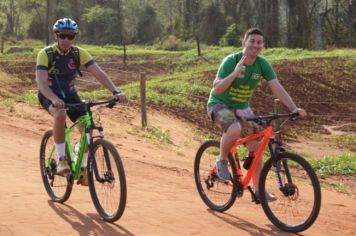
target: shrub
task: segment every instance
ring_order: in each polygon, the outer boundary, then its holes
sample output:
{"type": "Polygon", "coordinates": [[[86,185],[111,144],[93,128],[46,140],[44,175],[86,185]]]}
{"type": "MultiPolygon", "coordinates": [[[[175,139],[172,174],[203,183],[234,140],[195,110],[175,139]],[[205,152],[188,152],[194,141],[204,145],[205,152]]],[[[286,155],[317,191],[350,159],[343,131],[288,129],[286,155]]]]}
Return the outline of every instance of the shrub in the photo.
{"type": "Polygon", "coordinates": [[[193,48],[192,43],[188,41],[184,41],[180,39],[173,35],[169,35],[169,36],[165,38],[159,43],[158,44],[157,48],[160,49],[174,51],[179,51],[188,50],[193,48]]]}
{"type": "Polygon", "coordinates": [[[225,34],[220,38],[219,44],[223,46],[240,46],[239,33],[238,29],[236,24],[231,24],[227,29],[225,34]]]}

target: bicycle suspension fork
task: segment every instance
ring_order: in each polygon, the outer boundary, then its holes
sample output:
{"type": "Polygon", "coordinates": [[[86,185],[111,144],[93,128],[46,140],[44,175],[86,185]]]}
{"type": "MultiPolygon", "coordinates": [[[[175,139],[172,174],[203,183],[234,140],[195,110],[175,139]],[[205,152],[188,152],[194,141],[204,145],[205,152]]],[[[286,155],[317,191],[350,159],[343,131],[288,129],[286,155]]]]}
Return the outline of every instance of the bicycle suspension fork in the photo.
{"type": "MultiPolygon", "coordinates": [[[[278,165],[276,154],[285,151],[283,147],[281,142],[273,140],[271,140],[268,144],[268,146],[271,156],[273,163],[272,163],[275,175],[277,179],[279,189],[284,192],[284,187],[282,181],[282,180],[279,169],[279,163],[278,165]],[[278,147],[274,148],[273,147],[274,143],[278,147]]],[[[282,164],[284,168],[286,177],[289,184],[292,183],[292,180],[286,158],[282,160],[282,164]]]]}
{"type": "MultiPolygon", "coordinates": [[[[91,131],[96,128],[99,132],[99,136],[95,136],[100,138],[104,138],[104,134],[103,129],[102,127],[98,127],[94,126],[96,127],[88,128],[86,130],[86,134],[88,142],[89,150],[89,158],[91,158],[91,171],[94,171],[95,178],[98,182],[102,183],[106,180],[105,176],[101,176],[100,177],[98,168],[97,161],[94,155],[95,154],[94,145],[94,138],[96,138],[91,135],[91,131]]],[[[102,147],[104,156],[104,160],[107,168],[107,171],[106,173],[103,173],[104,175],[109,174],[107,172],[113,172],[112,171],[112,169],[110,159],[109,152],[103,145],[102,147]]]]}

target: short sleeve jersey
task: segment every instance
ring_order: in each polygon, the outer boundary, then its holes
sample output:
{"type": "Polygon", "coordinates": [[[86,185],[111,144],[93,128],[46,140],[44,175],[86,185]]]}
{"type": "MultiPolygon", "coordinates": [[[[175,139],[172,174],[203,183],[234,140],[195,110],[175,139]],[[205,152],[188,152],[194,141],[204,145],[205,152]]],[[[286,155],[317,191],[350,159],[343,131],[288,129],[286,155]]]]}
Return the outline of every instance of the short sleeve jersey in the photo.
{"type": "MultiPolygon", "coordinates": [[[[45,48],[40,51],[37,56],[36,70],[43,70],[48,71],[48,85],[56,95],[60,96],[76,93],[73,79],[74,80],[76,76],[77,70],[75,63],[75,59],[76,57],[73,51],[71,50],[65,55],[59,51],[57,43],[50,46],[53,48],[53,60],[52,65],[49,65],[49,58],[45,50],[45,48]]],[[[87,67],[95,63],[91,55],[85,50],[77,46],[76,46],[79,50],[80,65],[87,67]]]]}
{"type": "MultiPolygon", "coordinates": [[[[207,106],[210,107],[216,104],[223,104],[229,107],[243,109],[249,107],[249,100],[256,88],[259,83],[264,80],[268,81],[276,79],[276,75],[271,65],[265,58],[261,56],[257,56],[255,62],[251,65],[245,65],[245,72],[234,80],[230,87],[222,93],[218,95],[214,94],[212,89],[211,90],[207,106]]],[[[219,79],[223,79],[230,75],[234,70],[237,64],[241,59],[243,55],[242,52],[239,52],[225,57],[217,72],[217,76],[219,79]]]]}

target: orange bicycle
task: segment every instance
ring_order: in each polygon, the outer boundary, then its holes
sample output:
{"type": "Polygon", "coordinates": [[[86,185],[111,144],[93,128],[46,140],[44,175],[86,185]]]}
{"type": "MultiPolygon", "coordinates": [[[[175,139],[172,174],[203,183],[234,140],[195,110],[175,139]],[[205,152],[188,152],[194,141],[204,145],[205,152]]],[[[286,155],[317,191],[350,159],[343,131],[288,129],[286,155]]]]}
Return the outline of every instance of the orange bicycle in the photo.
{"type": "Polygon", "coordinates": [[[266,127],[265,129],[259,132],[237,140],[230,152],[228,157],[229,169],[231,180],[227,181],[221,179],[217,176],[215,164],[216,158],[219,154],[220,141],[210,140],[204,142],[198,150],[195,158],[194,173],[197,189],[202,199],[207,206],[213,210],[222,212],[228,210],[234,203],[237,197],[242,197],[244,190],[248,189],[251,194],[253,200],[256,204],[261,203],[263,209],[267,217],[275,226],[284,231],[294,233],[303,231],[310,227],[316,219],[319,213],[321,205],[321,191],[319,182],[317,176],[309,163],[301,156],[286,151],[280,141],[274,140],[274,133],[271,122],[276,119],[285,118],[286,120],[296,120],[298,113],[290,113],[286,114],[274,114],[266,116],[262,116],[246,119],[266,127]],[[248,142],[261,139],[259,147],[247,172],[242,169],[238,153],[238,148],[248,142]],[[259,197],[257,197],[249,184],[252,176],[257,170],[258,162],[262,157],[267,146],[270,154],[264,165],[260,174],[259,185],[259,197]],[[269,203],[265,196],[266,192],[274,195],[278,199],[269,203]]]}

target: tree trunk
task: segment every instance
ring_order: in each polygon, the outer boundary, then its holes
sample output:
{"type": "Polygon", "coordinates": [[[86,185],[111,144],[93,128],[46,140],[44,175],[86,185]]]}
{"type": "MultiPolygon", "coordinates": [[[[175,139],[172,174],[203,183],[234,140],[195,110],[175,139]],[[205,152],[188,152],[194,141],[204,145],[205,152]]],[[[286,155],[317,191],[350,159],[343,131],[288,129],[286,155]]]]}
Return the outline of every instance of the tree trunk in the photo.
{"type": "Polygon", "coordinates": [[[354,4],[356,5],[355,3],[352,3],[352,1],[350,0],[348,4],[348,45],[351,49],[353,45],[353,28],[354,30],[353,23],[353,10],[352,12],[353,4],[354,4]]]}
{"type": "Polygon", "coordinates": [[[336,0],[335,13],[335,31],[334,38],[335,46],[337,46],[338,47],[340,43],[338,42],[340,42],[339,31],[340,27],[339,23],[340,19],[339,12],[339,2],[340,1],[336,0]]]}
{"type": "Polygon", "coordinates": [[[45,33],[46,45],[49,45],[50,41],[49,36],[49,23],[50,19],[49,18],[51,10],[51,0],[46,0],[46,14],[45,29],[45,33]]]}
{"type": "Polygon", "coordinates": [[[0,50],[3,55],[4,52],[4,48],[5,38],[3,34],[1,37],[1,43],[0,50]]]}
{"type": "Polygon", "coordinates": [[[123,43],[123,52],[124,50],[123,61],[124,65],[127,65],[126,61],[127,61],[126,45],[126,44],[124,40],[123,39],[122,45],[123,43]]]}
{"type": "Polygon", "coordinates": [[[195,36],[197,44],[197,53],[199,57],[201,56],[201,52],[200,43],[199,36],[195,36]]]}
{"type": "Polygon", "coordinates": [[[72,10],[73,18],[76,22],[79,26],[80,24],[80,14],[81,16],[80,9],[81,9],[80,6],[80,1],[78,0],[71,0],[70,2],[72,5],[72,10]]]}
{"type": "Polygon", "coordinates": [[[315,22],[315,47],[317,50],[321,50],[324,49],[324,32],[325,22],[325,18],[324,14],[319,14],[315,22]]]}
{"type": "Polygon", "coordinates": [[[307,13],[308,11],[308,5],[307,7],[308,1],[306,0],[289,0],[288,3],[288,11],[289,9],[287,29],[288,33],[288,41],[287,43],[288,47],[295,48],[299,47],[300,48],[308,48],[310,41],[310,33],[311,31],[309,22],[310,20],[307,13]]]}

